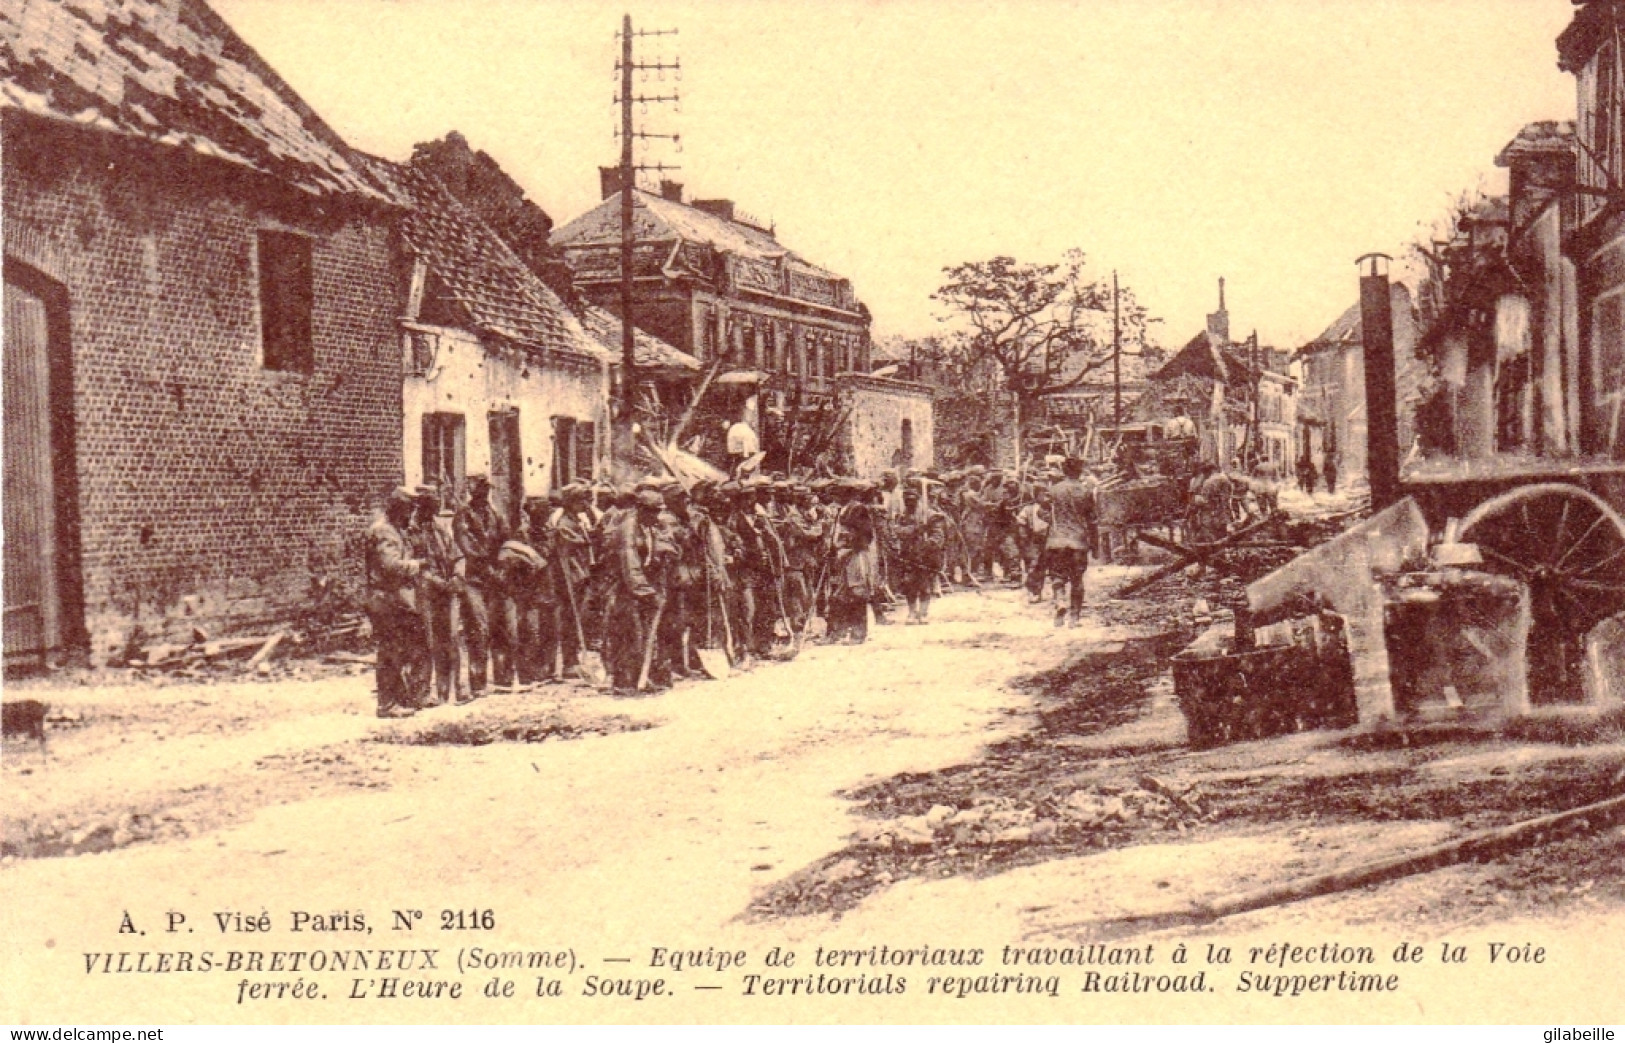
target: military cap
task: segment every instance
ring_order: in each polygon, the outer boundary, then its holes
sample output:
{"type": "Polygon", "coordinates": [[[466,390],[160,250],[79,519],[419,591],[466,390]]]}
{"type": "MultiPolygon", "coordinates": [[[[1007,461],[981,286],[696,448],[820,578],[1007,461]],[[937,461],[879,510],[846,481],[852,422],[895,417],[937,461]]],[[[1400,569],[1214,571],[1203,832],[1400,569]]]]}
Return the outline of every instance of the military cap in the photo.
{"type": "Polygon", "coordinates": [[[965,469],[964,475],[969,476],[978,476],[987,472],[987,468],[979,464],[975,464],[965,469]]]}
{"type": "Polygon", "coordinates": [[[468,476],[467,483],[470,488],[484,487],[489,488],[491,484],[489,477],[484,473],[468,476]]]}
{"type": "Polygon", "coordinates": [[[403,486],[398,486],[392,490],[388,497],[388,504],[402,506],[411,505],[415,499],[413,491],[403,486]]]}
{"type": "Polygon", "coordinates": [[[432,483],[425,483],[417,486],[413,491],[413,496],[414,500],[433,499],[438,500],[440,493],[439,485],[432,483]]]}
{"type": "Polygon", "coordinates": [[[724,496],[733,496],[738,494],[741,490],[741,486],[739,482],[732,480],[723,482],[719,487],[717,491],[724,496]]]}
{"type": "Polygon", "coordinates": [[[664,505],[664,498],[657,490],[650,488],[640,489],[636,494],[636,505],[641,508],[653,508],[658,509],[664,505]]]}

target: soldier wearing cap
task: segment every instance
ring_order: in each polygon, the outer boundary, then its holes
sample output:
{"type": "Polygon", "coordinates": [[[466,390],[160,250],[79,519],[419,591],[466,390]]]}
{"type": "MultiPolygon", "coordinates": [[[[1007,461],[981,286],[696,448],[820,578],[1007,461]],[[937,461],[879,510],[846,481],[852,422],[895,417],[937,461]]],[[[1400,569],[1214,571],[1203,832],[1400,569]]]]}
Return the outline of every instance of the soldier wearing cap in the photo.
{"type": "Polygon", "coordinates": [[[823,524],[812,512],[812,493],[800,483],[790,483],[785,495],[779,523],[779,530],[785,550],[785,567],[784,582],[786,606],[793,628],[799,631],[810,614],[813,593],[812,586],[818,579],[818,554],[823,535],[823,524]]]}
{"type": "Polygon", "coordinates": [[[411,491],[399,487],[391,493],[381,513],[368,530],[365,553],[367,608],[377,649],[376,663],[377,715],[383,718],[411,716],[417,708],[410,685],[410,674],[428,667],[422,653],[425,648],[423,619],[418,610],[416,587],[422,564],[414,555],[407,533],[415,510],[411,491]]]}
{"type": "Polygon", "coordinates": [[[469,686],[473,699],[485,695],[488,665],[496,677],[509,679],[498,683],[511,684],[514,671],[513,660],[514,648],[504,627],[492,627],[492,619],[498,597],[496,570],[498,553],[510,536],[509,525],[490,503],[491,486],[487,476],[480,474],[468,478],[468,502],[455,512],[454,532],[465,563],[465,582],[461,607],[461,617],[468,658],[469,686]]]}
{"type": "Polygon", "coordinates": [[[464,588],[465,562],[455,536],[451,513],[443,510],[439,486],[425,483],[415,490],[416,512],[411,533],[415,555],[425,563],[419,574],[419,608],[423,615],[432,672],[427,671],[415,681],[415,693],[420,706],[455,701],[458,696],[460,661],[459,610],[464,588]]]}
{"type": "Polygon", "coordinates": [[[1055,626],[1062,626],[1070,616],[1071,626],[1080,626],[1084,597],[1084,581],[1090,550],[1096,539],[1096,492],[1093,478],[1084,478],[1084,468],[1081,459],[1068,458],[1063,465],[1065,479],[1051,490],[1051,524],[1047,534],[1045,550],[1046,570],[1054,584],[1054,595],[1057,599],[1055,626]],[[1063,588],[1068,589],[1068,602],[1064,607],[1059,600],[1063,588]]]}
{"type": "Polygon", "coordinates": [[[734,584],[731,572],[728,534],[717,519],[726,515],[727,505],[718,485],[708,479],[696,483],[691,492],[688,513],[699,544],[703,552],[704,574],[704,592],[703,615],[694,620],[694,633],[702,633],[698,628],[704,626],[702,648],[724,647],[731,658],[737,654],[730,638],[734,584]]]}
{"type": "Polygon", "coordinates": [[[586,600],[591,579],[596,570],[597,552],[593,520],[590,510],[592,490],[584,484],[572,483],[562,490],[560,512],[551,520],[549,536],[554,546],[554,575],[557,605],[555,616],[563,670],[568,676],[578,673],[582,634],[590,647],[594,647],[594,634],[587,631],[590,619],[586,600]]]}
{"type": "Polygon", "coordinates": [[[762,490],[770,484],[764,477],[756,476],[740,484],[727,522],[738,541],[740,553],[735,565],[735,575],[740,591],[740,634],[749,656],[765,656],[771,647],[774,620],[778,618],[776,587],[782,568],[782,548],[758,499],[762,490]]]}
{"type": "Polygon", "coordinates": [[[659,675],[663,680],[667,674],[686,678],[697,666],[691,659],[691,649],[698,638],[705,595],[705,549],[689,494],[679,482],[664,483],[661,489],[664,505],[660,520],[675,551],[671,571],[667,606],[661,620],[658,657],[659,675]]]}
{"type": "Polygon", "coordinates": [[[900,591],[907,601],[909,614],[908,623],[916,625],[928,622],[929,610],[936,577],[943,567],[947,540],[947,519],[940,511],[930,507],[922,495],[922,487],[918,482],[909,484],[903,489],[904,513],[896,522],[898,543],[897,574],[900,591]]]}
{"type": "Polygon", "coordinates": [[[837,519],[829,597],[829,624],[831,636],[843,643],[860,643],[867,639],[867,611],[879,588],[875,557],[876,526],[873,509],[866,501],[873,484],[856,480],[843,480],[837,487],[844,502],[837,519]]]}
{"type": "Polygon", "coordinates": [[[553,648],[545,643],[544,632],[550,630],[546,618],[553,608],[550,555],[547,522],[550,510],[547,498],[533,497],[524,502],[524,522],[498,550],[491,601],[493,645],[501,645],[511,650],[506,657],[494,657],[493,682],[499,686],[539,683],[553,674],[553,648]]]}
{"type": "Polygon", "coordinates": [[[629,694],[636,691],[644,653],[659,606],[664,602],[670,567],[676,552],[661,524],[660,516],[664,503],[661,494],[650,488],[634,494],[635,507],[620,518],[608,542],[609,571],[613,578],[606,612],[607,624],[602,638],[604,659],[617,694],[629,694]]]}
{"type": "Polygon", "coordinates": [[[1012,482],[1007,484],[1003,470],[994,469],[987,473],[979,497],[984,523],[984,534],[978,565],[979,570],[991,578],[996,564],[1003,580],[1008,583],[1018,582],[1019,576],[1019,554],[1015,536],[1014,516],[1016,512],[1018,491],[1012,482]]]}

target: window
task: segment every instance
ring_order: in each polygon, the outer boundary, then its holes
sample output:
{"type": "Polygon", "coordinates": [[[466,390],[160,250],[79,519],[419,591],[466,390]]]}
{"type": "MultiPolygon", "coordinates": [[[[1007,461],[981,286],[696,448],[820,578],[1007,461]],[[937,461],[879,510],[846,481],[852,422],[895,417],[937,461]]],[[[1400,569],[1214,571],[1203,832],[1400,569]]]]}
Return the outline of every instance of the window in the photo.
{"type": "Polygon", "coordinates": [[[465,458],[466,435],[464,415],[454,413],[425,413],[422,418],[422,479],[424,483],[438,484],[447,492],[459,491],[466,475],[465,458]]]}
{"type": "Polygon", "coordinates": [[[699,308],[696,313],[698,327],[693,354],[702,361],[708,361],[715,356],[715,318],[711,308],[699,308]]]}
{"type": "Polygon", "coordinates": [[[573,481],[590,481],[594,475],[595,453],[595,424],[570,417],[557,416],[552,418],[553,432],[552,457],[553,462],[551,482],[554,489],[559,489],[573,481]]]}
{"type": "Polygon", "coordinates": [[[313,279],[311,242],[307,237],[289,232],[263,230],[258,233],[257,250],[262,346],[262,364],[266,369],[310,373],[314,360],[312,337],[313,279]]]}
{"type": "Polygon", "coordinates": [[[490,457],[489,476],[492,488],[492,502],[496,509],[511,525],[518,524],[524,495],[523,460],[518,409],[507,409],[488,413],[488,426],[490,457]]]}

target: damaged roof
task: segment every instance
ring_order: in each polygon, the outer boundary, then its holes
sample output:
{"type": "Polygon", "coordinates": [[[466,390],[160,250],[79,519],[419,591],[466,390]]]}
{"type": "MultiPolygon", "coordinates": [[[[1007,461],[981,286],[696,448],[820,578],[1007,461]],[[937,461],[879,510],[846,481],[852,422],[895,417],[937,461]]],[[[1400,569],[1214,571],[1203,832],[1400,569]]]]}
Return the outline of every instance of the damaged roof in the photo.
{"type": "Polygon", "coordinates": [[[606,353],[559,297],[536,276],[498,234],[450,193],[436,178],[410,163],[400,164],[354,152],[368,174],[412,202],[400,231],[408,249],[424,261],[432,278],[432,294],[439,302],[452,304],[470,327],[521,345],[605,359],[606,353]]]}
{"type": "Polygon", "coordinates": [[[1185,375],[1196,376],[1214,380],[1225,381],[1229,377],[1225,358],[1215,346],[1209,334],[1205,331],[1197,334],[1152,376],[1153,380],[1164,381],[1185,375]]]}
{"type": "Polygon", "coordinates": [[[1495,161],[1498,166],[1506,167],[1517,159],[1527,156],[1560,155],[1572,155],[1578,151],[1575,120],[1544,120],[1526,124],[1497,156],[1495,161]]]}
{"type": "Polygon", "coordinates": [[[55,120],[190,150],[266,174],[314,194],[340,193],[396,202],[354,169],[343,142],[203,0],[9,0],[0,7],[0,106],[55,120]]]}
{"type": "MultiPolygon", "coordinates": [[[[771,234],[739,221],[731,221],[719,215],[639,189],[634,191],[634,238],[639,241],[679,241],[710,246],[718,252],[769,262],[784,261],[796,270],[830,279],[841,279],[838,275],[811,263],[783,246],[771,234]]],[[[553,241],[556,246],[569,247],[620,243],[619,194],[610,197],[554,233],[553,241]]]]}
{"type": "MultiPolygon", "coordinates": [[[[634,355],[637,366],[641,368],[673,370],[696,372],[702,368],[700,362],[693,356],[634,325],[634,355]]],[[[581,316],[582,325],[613,356],[615,364],[619,364],[622,341],[622,325],[618,316],[604,308],[588,305],[581,316]]]]}

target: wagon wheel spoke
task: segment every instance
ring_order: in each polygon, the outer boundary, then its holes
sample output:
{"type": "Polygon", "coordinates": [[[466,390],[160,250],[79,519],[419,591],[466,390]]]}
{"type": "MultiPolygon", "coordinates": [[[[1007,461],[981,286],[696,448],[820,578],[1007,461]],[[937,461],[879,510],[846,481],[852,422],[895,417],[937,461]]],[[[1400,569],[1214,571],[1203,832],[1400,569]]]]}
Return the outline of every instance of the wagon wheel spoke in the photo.
{"type": "Polygon", "coordinates": [[[1625,584],[1613,584],[1592,580],[1576,578],[1571,578],[1566,581],[1568,586],[1576,589],[1598,593],[1625,596],[1625,584]]]}
{"type": "Polygon", "coordinates": [[[1580,538],[1565,551],[1555,564],[1556,569],[1561,569],[1571,555],[1582,546],[1607,519],[1603,514],[1599,513],[1580,538]]]}
{"type": "Polygon", "coordinates": [[[1552,542],[1551,550],[1553,557],[1556,557],[1563,547],[1563,537],[1566,531],[1566,526],[1573,501],[1565,500],[1563,504],[1562,511],[1559,518],[1555,536],[1552,542]]]}
{"type": "Polygon", "coordinates": [[[1591,575],[1625,557],[1625,548],[1624,546],[1599,562],[1577,570],[1572,575],[1579,577],[1591,575]]]}
{"type": "Polygon", "coordinates": [[[1527,575],[1530,571],[1524,564],[1489,546],[1481,544],[1479,546],[1481,553],[1498,560],[1506,566],[1514,570],[1520,575],[1527,575]]]}

